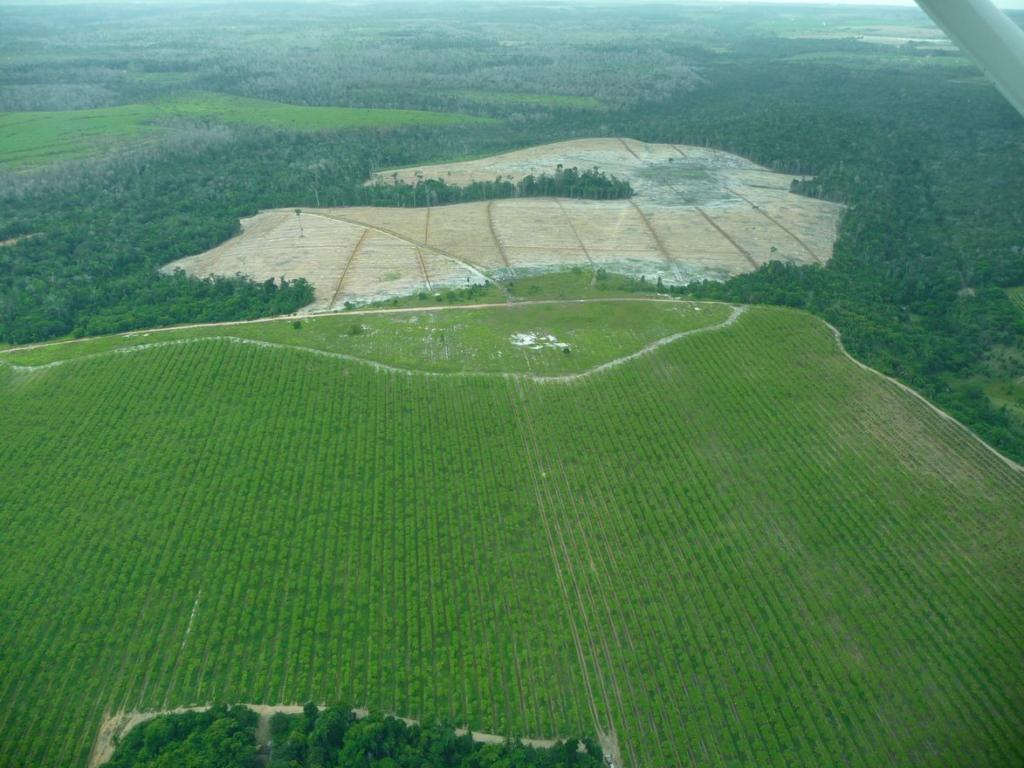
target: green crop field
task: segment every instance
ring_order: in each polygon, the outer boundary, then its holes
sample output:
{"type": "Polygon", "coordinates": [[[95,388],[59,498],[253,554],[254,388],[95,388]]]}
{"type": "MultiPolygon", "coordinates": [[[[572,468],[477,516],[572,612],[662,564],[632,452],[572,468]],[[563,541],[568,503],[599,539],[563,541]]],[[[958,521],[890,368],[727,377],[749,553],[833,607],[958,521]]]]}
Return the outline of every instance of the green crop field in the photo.
{"type": "Polygon", "coordinates": [[[486,122],[483,118],[427,111],[320,107],[306,107],[212,93],[200,92],[147,104],[69,111],[0,113],[0,164],[15,166],[38,165],[55,160],[91,155],[127,141],[133,141],[163,131],[175,119],[197,120],[254,125],[287,130],[334,130],[352,128],[390,126],[438,126],[464,122],[486,122]]]}
{"type": "Polygon", "coordinates": [[[1024,764],[1022,559],[1024,475],[919,399],[846,357],[821,321],[790,310],[751,307],[737,316],[716,305],[604,303],[605,316],[569,302],[565,305],[463,310],[322,318],[302,325],[263,323],[193,332],[183,339],[159,334],[0,354],[0,754],[0,766],[84,766],[104,714],[224,700],[267,704],[338,700],[410,717],[438,714],[484,732],[548,737],[597,732],[616,739],[626,768],[665,766],[971,766],[1024,764]],[[697,331],[585,378],[544,380],[529,374],[539,356],[561,355],[558,365],[591,366],[637,350],[659,335],[697,331]],[[548,347],[508,358],[508,373],[494,363],[514,332],[545,330],[576,341],[570,356],[548,347]],[[422,339],[441,332],[454,338],[446,359],[422,339]],[[453,356],[478,374],[442,373],[453,356]],[[422,373],[388,369],[336,355],[347,354],[422,373]]]}

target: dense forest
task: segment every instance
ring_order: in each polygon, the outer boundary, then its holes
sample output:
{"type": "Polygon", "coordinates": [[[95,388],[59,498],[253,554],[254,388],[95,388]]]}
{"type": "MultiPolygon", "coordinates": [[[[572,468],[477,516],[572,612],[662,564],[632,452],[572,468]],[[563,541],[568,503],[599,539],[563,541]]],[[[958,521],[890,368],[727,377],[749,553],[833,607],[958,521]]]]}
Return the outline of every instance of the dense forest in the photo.
{"type": "MultiPolygon", "coordinates": [[[[540,179],[527,188],[502,179],[465,191],[435,180],[388,189],[363,184],[391,167],[473,157],[571,137],[613,136],[709,146],[740,154],[781,172],[812,176],[793,191],[848,204],[833,258],[825,268],[773,264],[731,281],[674,288],[699,297],[800,306],[834,323],[857,358],[914,386],[1012,456],[1024,459],[1024,409],[1019,397],[995,401],[993,386],[1018,387],[1024,364],[1024,321],[1003,289],[1024,284],[1024,122],[956,51],[778,34],[780,11],[766,8],[711,11],[678,7],[591,8],[459,6],[459,14],[397,5],[385,10],[309,5],[281,20],[274,8],[208,7],[181,14],[156,6],[138,9],[77,7],[59,15],[30,7],[0,9],[0,39],[12,55],[0,63],[0,108],[12,111],[133,104],[195,89],[300,104],[445,110],[498,119],[498,123],[321,131],[282,130],[182,118],[165,125],[161,137],[92,159],[70,160],[37,169],[0,171],[0,253],[0,342],[16,343],[189,321],[234,319],[293,311],[309,301],[309,286],[291,274],[261,285],[238,278],[209,281],[159,275],[160,265],[212,247],[238,232],[238,220],[263,208],[375,204],[424,205],[498,195],[567,193],[540,179]],[[306,49],[255,44],[257,34],[281,39],[302,34],[306,49]],[[160,46],[137,45],[156,36],[160,46]]],[[[583,196],[628,196],[619,182],[589,178],[583,196]]],[[[890,11],[895,23],[922,23],[918,11],[890,11]]],[[[853,18],[822,9],[831,24],[853,18]]]]}
{"type": "Polygon", "coordinates": [[[134,727],[118,740],[113,758],[105,764],[109,768],[182,768],[187,766],[216,768],[252,768],[257,751],[254,733],[258,718],[255,712],[243,706],[228,707],[222,703],[202,712],[186,712],[158,717],[134,727]]]}

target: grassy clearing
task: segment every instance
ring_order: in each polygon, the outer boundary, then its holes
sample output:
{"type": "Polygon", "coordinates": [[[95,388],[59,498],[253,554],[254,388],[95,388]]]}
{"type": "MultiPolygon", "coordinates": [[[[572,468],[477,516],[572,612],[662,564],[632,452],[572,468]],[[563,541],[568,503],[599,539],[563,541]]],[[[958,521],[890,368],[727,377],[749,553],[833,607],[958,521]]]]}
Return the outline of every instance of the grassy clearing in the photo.
{"type": "Polygon", "coordinates": [[[979,380],[986,394],[990,399],[995,407],[1000,408],[1004,407],[1018,418],[1024,418],[1024,381],[1019,377],[1015,379],[1009,378],[979,380]]]}
{"type": "Polygon", "coordinates": [[[410,125],[435,126],[466,122],[488,122],[482,118],[427,111],[317,107],[304,107],[212,93],[193,93],[154,103],[75,111],[7,113],[0,114],[0,163],[15,166],[37,165],[52,161],[95,154],[121,143],[159,134],[172,119],[181,119],[252,125],[298,131],[410,125]]]}
{"type": "Polygon", "coordinates": [[[730,315],[729,306],[666,301],[601,303],[574,305],[509,305],[498,308],[445,310],[429,307],[420,312],[388,314],[351,314],[205,328],[133,333],[10,353],[0,358],[22,366],[35,366],[184,340],[231,337],[345,355],[400,368],[437,372],[503,372],[557,375],[582,372],[621,356],[629,355],[662,338],[722,322],[730,315]],[[512,343],[512,335],[525,333],[555,337],[556,343],[540,340],[536,345],[520,346],[512,343]],[[569,344],[568,354],[557,343],[569,344]]]}
{"type": "Polygon", "coordinates": [[[707,171],[700,169],[677,167],[670,165],[644,168],[640,173],[640,177],[653,179],[665,183],[708,180],[712,177],[707,171]]]}
{"type": "MultiPolygon", "coordinates": [[[[8,735],[0,767],[83,765],[105,711],[162,709],[214,700],[265,702],[345,701],[413,717],[438,714],[482,732],[545,736],[616,730],[625,765],[845,766],[1022,764],[1022,638],[1020,475],[919,400],[842,356],[824,325],[799,312],[753,307],[730,327],[687,337],[597,376],[561,384],[507,378],[402,375],[298,350],[213,341],[90,358],[31,372],[0,365],[0,594],[0,731],[8,735]]],[[[647,321],[609,315],[606,330],[647,321]]]]}

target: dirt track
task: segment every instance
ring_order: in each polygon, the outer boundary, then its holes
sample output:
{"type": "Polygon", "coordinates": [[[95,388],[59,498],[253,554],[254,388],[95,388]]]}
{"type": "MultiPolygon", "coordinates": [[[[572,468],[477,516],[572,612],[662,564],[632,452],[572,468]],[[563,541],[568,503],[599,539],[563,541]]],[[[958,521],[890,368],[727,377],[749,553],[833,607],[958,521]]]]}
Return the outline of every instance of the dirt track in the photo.
{"type": "Polygon", "coordinates": [[[840,331],[826,321],[822,320],[832,333],[842,353],[858,367],[882,377],[903,391],[908,393],[926,405],[931,411],[960,429],[976,441],[1014,471],[1024,473],[1024,467],[1001,453],[962,423],[925,398],[921,394],[894,378],[886,375],[866,365],[850,355],[843,344],[840,331]]]}

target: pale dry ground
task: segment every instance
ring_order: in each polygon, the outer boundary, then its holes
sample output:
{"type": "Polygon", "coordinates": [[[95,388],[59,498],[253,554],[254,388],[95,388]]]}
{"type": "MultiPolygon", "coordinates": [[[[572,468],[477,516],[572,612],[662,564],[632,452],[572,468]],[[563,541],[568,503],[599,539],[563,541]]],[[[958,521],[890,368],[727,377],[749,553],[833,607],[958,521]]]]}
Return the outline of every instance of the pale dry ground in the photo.
{"type": "Polygon", "coordinates": [[[169,264],[164,271],[180,268],[198,276],[246,274],[256,279],[306,277],[315,287],[315,302],[307,310],[326,311],[367,301],[574,266],[593,271],[599,269],[676,284],[698,279],[722,279],[751,270],[771,259],[801,264],[824,263],[830,258],[843,206],[789,193],[792,176],[772,172],[736,155],[700,147],[644,143],[630,139],[587,139],[546,145],[474,161],[404,169],[377,174],[373,182],[392,183],[441,178],[451,185],[555,173],[557,167],[599,170],[629,181],[636,192],[632,200],[598,201],[546,198],[508,199],[415,209],[362,207],[265,211],[242,222],[244,233],[213,250],[169,264]]]}
{"type": "MultiPolygon", "coordinates": [[[[138,725],[163,715],[207,711],[210,705],[202,705],[162,711],[138,712],[119,712],[106,716],[97,735],[87,764],[88,768],[97,768],[111,759],[115,750],[114,739],[123,736],[138,725]]],[[[263,745],[270,732],[269,719],[278,712],[290,715],[302,714],[304,706],[293,704],[270,705],[242,704],[258,714],[260,719],[257,729],[257,738],[263,745]]],[[[502,735],[473,732],[458,727],[455,735],[460,736],[471,733],[474,741],[489,744],[502,744],[506,738],[502,735]]],[[[549,749],[558,739],[540,739],[520,738],[524,745],[549,749]]],[[[353,708],[357,718],[361,719],[369,716],[369,709],[353,708]]],[[[417,720],[392,715],[410,726],[418,724],[417,720]]],[[[617,753],[617,743],[601,744],[606,749],[613,749],[617,753]]]]}
{"type": "Polygon", "coordinates": [[[0,247],[11,246],[21,241],[30,239],[38,236],[41,233],[34,233],[2,240],[0,240],[0,247]]]}

